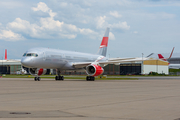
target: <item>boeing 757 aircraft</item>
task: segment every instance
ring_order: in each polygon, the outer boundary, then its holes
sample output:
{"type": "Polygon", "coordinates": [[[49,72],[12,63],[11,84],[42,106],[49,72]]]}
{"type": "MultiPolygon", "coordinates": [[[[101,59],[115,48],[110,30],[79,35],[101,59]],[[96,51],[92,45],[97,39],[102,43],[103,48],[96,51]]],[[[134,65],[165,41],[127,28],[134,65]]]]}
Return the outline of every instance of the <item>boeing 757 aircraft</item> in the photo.
{"type": "MultiPolygon", "coordinates": [[[[64,77],[60,74],[62,70],[85,70],[88,75],[86,78],[87,81],[93,81],[95,80],[95,76],[97,76],[101,75],[104,71],[103,67],[107,65],[108,64],[118,64],[127,62],[131,62],[142,61],[142,58],[129,58],[123,59],[119,58],[109,59],[106,56],[109,34],[109,28],[107,28],[104,35],[99,48],[98,54],[92,54],[77,52],[60,50],[56,49],[42,48],[35,48],[31,49],[24,53],[24,54],[21,60],[22,65],[29,68],[30,74],[34,75],[35,76],[34,80],[36,81],[40,81],[40,77],[38,76],[45,74],[47,69],[57,69],[57,74],[59,75],[55,77],[55,80],[64,80],[64,77]]],[[[144,61],[148,58],[143,58],[144,61]]]]}

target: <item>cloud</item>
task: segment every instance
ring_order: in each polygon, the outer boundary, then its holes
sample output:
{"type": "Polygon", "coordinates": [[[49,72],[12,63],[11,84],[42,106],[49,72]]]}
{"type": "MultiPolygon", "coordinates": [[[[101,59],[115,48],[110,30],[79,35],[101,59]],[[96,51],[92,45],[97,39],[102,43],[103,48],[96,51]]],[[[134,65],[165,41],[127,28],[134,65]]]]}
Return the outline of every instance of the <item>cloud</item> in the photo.
{"type": "Polygon", "coordinates": [[[97,18],[97,28],[102,28],[108,24],[105,22],[106,16],[101,16],[97,18]]]}
{"type": "Polygon", "coordinates": [[[136,34],[139,32],[137,31],[132,32],[135,34],[136,34]]]}
{"type": "Polygon", "coordinates": [[[171,14],[163,12],[161,13],[156,14],[158,15],[162,18],[165,19],[172,19],[176,17],[176,15],[175,14],[171,14]]]}
{"type": "Polygon", "coordinates": [[[68,3],[64,2],[61,2],[60,5],[62,7],[67,7],[68,3]]]}
{"type": "Polygon", "coordinates": [[[113,33],[111,31],[109,34],[109,39],[111,40],[115,40],[116,39],[113,33]]]}
{"type": "Polygon", "coordinates": [[[15,8],[24,6],[24,4],[22,2],[18,1],[12,1],[6,0],[8,1],[0,1],[0,6],[3,6],[4,8],[4,6],[9,9],[15,9],[15,8]]]}
{"type": "Polygon", "coordinates": [[[35,11],[41,11],[47,13],[49,13],[50,16],[53,17],[57,14],[53,12],[52,11],[45,3],[41,2],[39,2],[37,6],[38,7],[33,7],[32,10],[35,11]]]}
{"type": "Polygon", "coordinates": [[[108,13],[112,16],[116,17],[117,18],[121,18],[123,16],[116,11],[111,11],[108,13]]]}
{"type": "Polygon", "coordinates": [[[119,20],[119,23],[110,24],[109,26],[112,28],[114,28],[124,30],[129,30],[130,28],[131,27],[127,25],[127,22],[120,22],[119,20]]]}
{"type": "Polygon", "coordinates": [[[124,31],[125,30],[129,30],[130,28],[130,26],[128,26],[126,21],[122,22],[120,21],[117,23],[110,24],[105,20],[106,18],[106,16],[99,16],[101,17],[97,17],[96,22],[97,20],[97,27],[98,29],[103,28],[109,27],[113,29],[114,27],[114,29],[118,29],[124,31]]]}
{"type": "Polygon", "coordinates": [[[23,40],[26,38],[24,38],[20,35],[15,33],[10,30],[1,30],[0,33],[0,40],[11,41],[16,41],[23,40]]]}
{"type": "MultiPolygon", "coordinates": [[[[29,21],[21,19],[22,18],[17,18],[12,22],[8,23],[6,28],[9,30],[16,32],[14,33],[14,38],[16,36],[17,39],[22,39],[22,36],[39,39],[53,39],[62,38],[73,39],[77,37],[77,34],[80,34],[90,36],[98,36],[98,34],[92,30],[90,29],[83,28],[79,28],[75,25],[71,24],[68,24],[62,21],[56,20],[54,18],[57,14],[50,9],[45,3],[41,2],[40,1],[37,5],[37,7],[33,7],[32,10],[35,12],[39,11],[50,14],[49,15],[49,17],[41,17],[38,22],[34,23],[34,24],[29,22],[29,21]],[[19,34],[15,34],[16,33],[18,33],[19,34]]],[[[4,33],[3,36],[5,35],[4,33]]]]}

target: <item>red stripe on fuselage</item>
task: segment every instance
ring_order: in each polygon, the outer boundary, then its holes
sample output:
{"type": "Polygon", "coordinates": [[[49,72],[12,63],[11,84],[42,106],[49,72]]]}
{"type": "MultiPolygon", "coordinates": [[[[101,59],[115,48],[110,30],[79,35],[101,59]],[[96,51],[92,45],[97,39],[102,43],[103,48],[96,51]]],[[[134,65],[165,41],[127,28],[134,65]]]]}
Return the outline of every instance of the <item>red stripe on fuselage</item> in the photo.
{"type": "Polygon", "coordinates": [[[108,37],[103,37],[100,47],[100,48],[105,47],[107,47],[108,43],[108,37]]]}

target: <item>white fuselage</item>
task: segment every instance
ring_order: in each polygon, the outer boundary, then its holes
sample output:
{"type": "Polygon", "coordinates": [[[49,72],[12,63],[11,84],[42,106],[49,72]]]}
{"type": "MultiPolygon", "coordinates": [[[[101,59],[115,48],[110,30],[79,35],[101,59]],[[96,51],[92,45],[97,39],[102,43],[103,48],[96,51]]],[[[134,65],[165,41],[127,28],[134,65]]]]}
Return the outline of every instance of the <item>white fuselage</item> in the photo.
{"type": "MultiPolygon", "coordinates": [[[[78,69],[73,66],[73,63],[84,62],[93,62],[103,55],[97,55],[85,53],[69,51],[59,50],[55,49],[43,48],[35,48],[27,51],[24,55],[21,60],[22,65],[29,68],[40,68],[53,69],[57,69],[57,68],[61,70],[73,70],[78,69]]],[[[102,58],[101,61],[106,61],[107,59],[107,58],[103,56],[103,60],[102,58]]]]}

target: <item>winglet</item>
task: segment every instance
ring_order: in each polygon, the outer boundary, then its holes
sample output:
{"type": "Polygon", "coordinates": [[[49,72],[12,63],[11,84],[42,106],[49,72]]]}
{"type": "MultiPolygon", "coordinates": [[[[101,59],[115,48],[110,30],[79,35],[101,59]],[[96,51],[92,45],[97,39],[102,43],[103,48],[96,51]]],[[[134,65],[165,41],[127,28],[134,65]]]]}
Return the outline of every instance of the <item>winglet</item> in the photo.
{"type": "Polygon", "coordinates": [[[99,48],[98,54],[105,56],[106,56],[107,48],[108,44],[109,32],[110,28],[107,28],[104,35],[99,48]]]}
{"type": "Polygon", "coordinates": [[[175,47],[173,47],[172,51],[169,58],[167,59],[170,59],[173,53],[175,47]]]}

